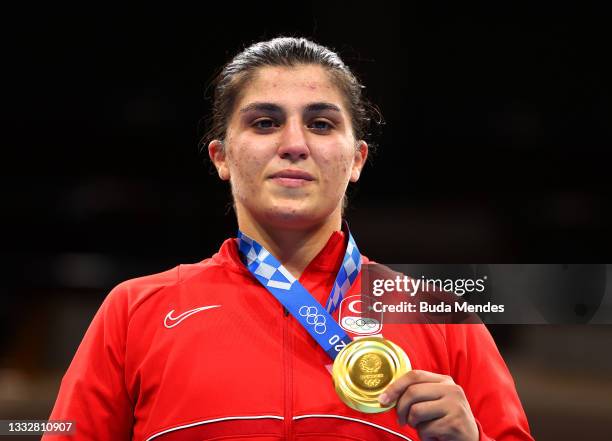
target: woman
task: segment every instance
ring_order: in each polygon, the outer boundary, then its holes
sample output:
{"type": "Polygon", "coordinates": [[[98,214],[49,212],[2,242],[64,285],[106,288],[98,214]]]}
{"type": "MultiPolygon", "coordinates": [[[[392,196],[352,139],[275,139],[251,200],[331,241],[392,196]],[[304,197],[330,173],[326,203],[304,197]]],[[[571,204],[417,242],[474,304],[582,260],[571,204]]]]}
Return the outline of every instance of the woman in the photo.
{"type": "Polygon", "coordinates": [[[96,315],[63,381],[51,418],[76,421],[76,439],[116,440],[251,439],[351,439],[530,440],[528,426],[508,371],[485,327],[460,325],[385,325],[384,336],[405,350],[414,369],[390,385],[379,401],[383,404],[398,402],[395,410],[371,415],[348,408],[337,396],[328,370],[333,350],[320,346],[303,325],[305,316],[324,329],[333,323],[318,318],[325,306],[337,320],[340,297],[360,293],[359,262],[365,262],[341,219],[347,185],[358,180],[369,152],[364,137],[368,117],[357,80],[335,53],[306,39],[280,38],[248,47],[225,66],[216,83],[212,130],[207,151],[221,179],[230,182],[239,229],[238,239],[227,239],[213,257],[195,265],[181,265],[167,272],[124,282],[111,292],[96,315]],[[302,286],[315,303],[313,314],[284,303],[282,291],[302,286]]]}

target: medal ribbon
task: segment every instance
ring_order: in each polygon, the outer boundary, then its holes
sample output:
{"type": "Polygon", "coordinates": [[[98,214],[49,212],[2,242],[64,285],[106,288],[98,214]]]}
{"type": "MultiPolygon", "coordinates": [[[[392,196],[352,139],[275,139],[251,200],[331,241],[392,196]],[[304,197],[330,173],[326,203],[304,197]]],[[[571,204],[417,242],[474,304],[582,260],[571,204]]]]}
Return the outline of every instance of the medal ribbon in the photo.
{"type": "Polygon", "coordinates": [[[331,316],[340,303],[344,295],[354,282],[361,268],[361,255],[351,234],[346,224],[343,224],[349,237],[343,261],[324,309],[300,282],[287,271],[282,264],[259,243],[239,230],[237,237],[238,247],[249,270],[257,279],[298,321],[333,360],[342,349],[352,341],[350,337],[331,316]]]}

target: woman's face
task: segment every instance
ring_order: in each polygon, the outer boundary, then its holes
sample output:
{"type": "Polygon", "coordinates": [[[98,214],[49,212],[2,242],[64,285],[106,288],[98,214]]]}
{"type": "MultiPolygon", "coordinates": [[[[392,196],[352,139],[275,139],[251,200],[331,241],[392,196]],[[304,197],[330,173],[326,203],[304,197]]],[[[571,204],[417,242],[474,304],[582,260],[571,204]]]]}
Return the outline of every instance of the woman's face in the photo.
{"type": "Polygon", "coordinates": [[[366,142],[355,140],[349,113],[340,90],[332,83],[326,70],[318,65],[301,65],[294,67],[263,67],[258,69],[252,79],[243,87],[229,121],[224,148],[218,140],[210,143],[209,152],[221,178],[230,181],[239,222],[255,222],[263,226],[303,228],[331,220],[340,220],[342,201],[349,181],[357,181],[367,155],[366,142]]]}

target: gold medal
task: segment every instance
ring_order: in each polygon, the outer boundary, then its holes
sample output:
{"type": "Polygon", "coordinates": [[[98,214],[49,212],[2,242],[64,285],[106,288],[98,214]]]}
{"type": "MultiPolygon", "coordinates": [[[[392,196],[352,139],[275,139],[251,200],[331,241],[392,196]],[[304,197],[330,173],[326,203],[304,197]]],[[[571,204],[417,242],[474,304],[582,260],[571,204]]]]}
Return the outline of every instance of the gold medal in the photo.
{"type": "Polygon", "coordinates": [[[392,403],[388,406],[381,405],[378,401],[378,397],[391,383],[411,369],[409,358],[401,348],[390,341],[380,337],[363,337],[355,340],[349,344],[339,353],[334,362],[332,370],[332,376],[336,391],[343,402],[353,409],[367,413],[377,413],[386,411],[394,407],[396,403],[392,403]]]}

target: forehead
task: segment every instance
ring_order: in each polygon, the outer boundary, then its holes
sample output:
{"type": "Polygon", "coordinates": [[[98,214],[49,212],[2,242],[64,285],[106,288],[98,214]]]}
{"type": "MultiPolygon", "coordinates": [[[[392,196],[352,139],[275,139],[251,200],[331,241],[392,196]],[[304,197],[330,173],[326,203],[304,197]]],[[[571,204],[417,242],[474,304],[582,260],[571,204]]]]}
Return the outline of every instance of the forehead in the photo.
{"type": "Polygon", "coordinates": [[[257,69],[254,75],[244,86],[238,101],[238,108],[255,101],[272,102],[289,107],[314,102],[327,102],[337,104],[344,112],[345,108],[341,91],[333,82],[330,75],[325,68],[317,65],[301,65],[293,67],[265,66],[257,69]]]}

